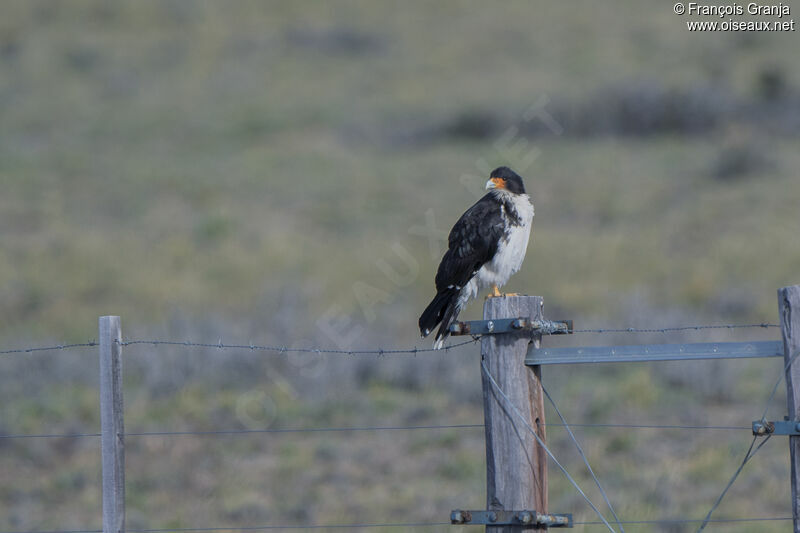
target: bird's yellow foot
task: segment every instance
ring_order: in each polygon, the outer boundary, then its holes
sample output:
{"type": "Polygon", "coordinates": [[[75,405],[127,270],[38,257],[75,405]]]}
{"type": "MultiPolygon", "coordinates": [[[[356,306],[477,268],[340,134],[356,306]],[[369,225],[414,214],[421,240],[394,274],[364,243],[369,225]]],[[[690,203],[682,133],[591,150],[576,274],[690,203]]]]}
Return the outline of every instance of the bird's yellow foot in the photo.
{"type": "Polygon", "coordinates": [[[492,284],[492,289],[490,293],[486,296],[486,299],[494,297],[498,297],[502,296],[502,294],[499,290],[498,286],[496,284],[492,284]]]}
{"type": "Polygon", "coordinates": [[[505,293],[504,292],[503,297],[512,297],[519,296],[519,294],[517,293],[505,293]]]}

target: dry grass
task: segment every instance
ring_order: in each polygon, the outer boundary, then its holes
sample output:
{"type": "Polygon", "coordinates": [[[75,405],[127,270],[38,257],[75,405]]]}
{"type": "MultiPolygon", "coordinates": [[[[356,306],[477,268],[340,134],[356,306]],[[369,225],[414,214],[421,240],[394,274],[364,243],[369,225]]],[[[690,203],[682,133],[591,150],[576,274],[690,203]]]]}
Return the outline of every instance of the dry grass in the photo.
{"type": "MultiPolygon", "coordinates": [[[[414,10],[371,3],[158,2],[146,0],[112,5],[96,1],[4,3],[0,32],[0,340],[8,347],[94,338],[97,315],[120,314],[126,336],[331,346],[337,343],[316,322],[331,313],[365,329],[346,343],[352,347],[413,345],[417,313],[429,297],[437,258],[419,229],[431,213],[438,228],[447,228],[471,201],[488,165],[510,164],[522,172],[538,209],[533,247],[508,290],[544,296],[548,316],[574,318],[579,325],[670,325],[701,322],[775,321],[775,288],[798,282],[797,76],[800,64],[789,35],[688,34],[668,5],[625,1],[612,10],[596,2],[415,5],[414,10]],[[509,127],[519,128],[539,155],[532,161],[497,149],[509,127]],[[565,131],[559,136],[521,117],[542,96],[565,131]],[[381,259],[402,273],[407,266],[398,248],[415,263],[407,278],[387,278],[381,259]]],[[[143,439],[129,443],[129,527],[368,521],[445,520],[450,507],[480,507],[484,498],[481,430],[280,437],[143,439]]],[[[402,362],[391,358],[340,361],[143,349],[126,351],[127,422],[130,429],[479,423],[481,414],[475,349],[402,362]]],[[[727,365],[553,369],[545,378],[570,419],[748,424],[758,414],[778,367],[766,364],[734,363],[727,365]]],[[[582,430],[591,459],[626,519],[703,515],[743,453],[746,435],[582,430]]],[[[0,530],[98,527],[97,442],[91,441],[0,441],[0,530]]],[[[0,432],[96,431],[95,354],[61,352],[0,360],[0,432]]],[[[786,515],[785,452],[778,441],[768,446],[719,509],[724,516],[786,515]]],[[[592,518],[566,483],[553,474],[552,509],[592,518]]],[[[569,456],[569,444],[556,428],[550,434],[559,455],[569,456]]],[[[605,337],[557,342],[629,342],[605,337]]]]}

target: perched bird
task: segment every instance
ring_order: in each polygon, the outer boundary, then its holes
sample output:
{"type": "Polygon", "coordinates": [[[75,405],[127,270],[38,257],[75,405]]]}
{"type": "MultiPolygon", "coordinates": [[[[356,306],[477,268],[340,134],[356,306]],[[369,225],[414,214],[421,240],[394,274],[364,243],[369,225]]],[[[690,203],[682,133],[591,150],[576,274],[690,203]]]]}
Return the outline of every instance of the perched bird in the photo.
{"type": "Polygon", "coordinates": [[[520,269],[526,253],[534,214],[534,207],[525,191],[521,177],[508,167],[500,167],[492,171],[486,185],[489,192],[463,214],[452,228],[448,238],[449,248],[441,260],[435,280],[437,294],[419,318],[421,337],[425,337],[441,322],[433,347],[440,350],[449,334],[449,326],[457,320],[459,313],[469,300],[475,297],[482,288],[491,286],[492,290],[487,298],[501,296],[499,289],[520,269]]]}

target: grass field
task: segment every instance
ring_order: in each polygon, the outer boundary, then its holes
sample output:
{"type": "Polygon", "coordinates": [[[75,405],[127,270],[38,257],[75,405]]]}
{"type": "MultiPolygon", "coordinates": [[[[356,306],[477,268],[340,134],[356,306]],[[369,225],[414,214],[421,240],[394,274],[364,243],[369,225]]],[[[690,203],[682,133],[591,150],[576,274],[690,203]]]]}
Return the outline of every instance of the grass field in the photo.
{"type": "MultiPolygon", "coordinates": [[[[610,6],[590,1],[414,4],[143,1],[114,3],[5,1],[0,26],[0,340],[5,348],[94,339],[98,315],[117,314],[127,337],[358,348],[428,346],[417,337],[416,319],[431,295],[444,232],[474,199],[490,168],[506,163],[521,172],[536,206],[534,238],[524,267],[507,290],[544,296],[546,316],[573,318],[579,326],[659,326],[776,321],[775,288],[800,282],[800,151],[800,64],[796,33],[690,33],[668,3],[625,0],[610,6]]],[[[446,521],[451,508],[484,506],[483,434],[480,429],[402,432],[197,438],[131,438],[129,444],[128,527],[163,528],[371,522],[446,521]]],[[[482,423],[476,347],[418,358],[283,358],[260,354],[139,347],[126,349],[126,428],[131,430],[456,424],[482,423]]],[[[760,413],[780,368],[774,361],[547,369],[545,381],[570,420],[749,425],[760,413]]],[[[623,518],[703,517],[750,444],[747,433],[584,430],[578,433],[623,518]]],[[[98,441],[91,439],[0,440],[0,531],[94,528],[100,524],[98,441]]],[[[0,434],[97,431],[96,353],[84,351],[0,357],[0,434]]],[[[777,437],[755,459],[720,507],[719,517],[789,515],[788,453],[777,437]]],[[[553,470],[551,510],[594,519],[573,489],[553,470]]],[[[558,339],[554,343],[668,342],[679,338],[654,335],[558,339]]],[[[553,446],[577,475],[581,466],[560,429],[552,428],[553,446]]],[[[777,329],[736,335],[723,332],[682,339],[777,338],[777,329]]],[[[689,531],[685,526],[639,526],[636,531],[689,531]]],[[[759,531],[783,531],[786,523],[763,523],[759,531]]],[[[480,301],[463,314],[479,318],[480,301]]],[[[733,525],[725,531],[752,531],[752,525],[733,525]]],[[[781,396],[771,411],[782,417],[781,396]]]]}

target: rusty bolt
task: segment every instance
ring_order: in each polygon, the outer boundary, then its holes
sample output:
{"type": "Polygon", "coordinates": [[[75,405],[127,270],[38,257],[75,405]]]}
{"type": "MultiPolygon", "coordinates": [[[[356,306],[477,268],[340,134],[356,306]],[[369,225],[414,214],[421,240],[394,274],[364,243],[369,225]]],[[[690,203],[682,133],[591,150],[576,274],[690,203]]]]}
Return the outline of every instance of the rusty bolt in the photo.
{"type": "Polygon", "coordinates": [[[766,423],[760,422],[755,422],[753,425],[753,434],[756,435],[762,436],[766,434],[774,432],[774,424],[767,422],[766,423]]]}
{"type": "Polygon", "coordinates": [[[568,517],[562,516],[554,516],[552,522],[553,525],[569,525],[570,522],[568,517]]]}
{"type": "Polygon", "coordinates": [[[526,511],[525,511],[518,513],[518,520],[523,524],[529,524],[533,521],[533,517],[530,512],[526,511]]]}

